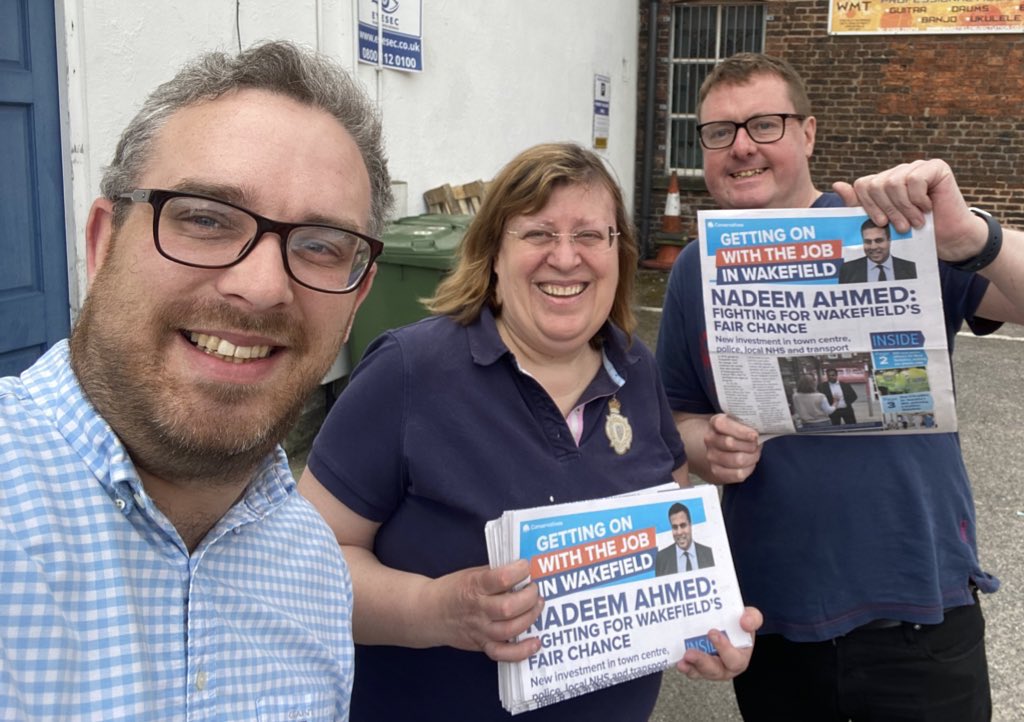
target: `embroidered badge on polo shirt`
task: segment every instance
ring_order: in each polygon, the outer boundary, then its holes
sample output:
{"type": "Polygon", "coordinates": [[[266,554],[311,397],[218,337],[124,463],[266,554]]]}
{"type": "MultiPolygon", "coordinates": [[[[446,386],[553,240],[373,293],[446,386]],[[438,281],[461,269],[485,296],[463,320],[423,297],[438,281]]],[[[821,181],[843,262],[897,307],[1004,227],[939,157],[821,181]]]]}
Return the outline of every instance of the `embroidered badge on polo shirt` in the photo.
{"type": "Polygon", "coordinates": [[[613,395],[608,404],[609,412],[606,418],[605,432],[614,451],[619,455],[623,455],[630,449],[633,437],[632,429],[627,418],[620,413],[621,405],[613,395]]]}

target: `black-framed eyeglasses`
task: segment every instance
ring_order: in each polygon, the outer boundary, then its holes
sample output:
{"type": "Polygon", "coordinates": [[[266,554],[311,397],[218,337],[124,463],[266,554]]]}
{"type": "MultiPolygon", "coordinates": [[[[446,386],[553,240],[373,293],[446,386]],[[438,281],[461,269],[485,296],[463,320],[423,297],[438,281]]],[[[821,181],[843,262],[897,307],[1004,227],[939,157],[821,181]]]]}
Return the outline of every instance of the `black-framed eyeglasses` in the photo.
{"type": "Polygon", "coordinates": [[[802,121],[808,116],[792,113],[780,113],[753,116],[742,122],[724,121],[714,121],[696,125],[702,146],[709,150],[729,148],[734,142],[739,129],[743,128],[752,141],[759,144],[767,144],[777,142],[784,137],[787,119],[792,118],[802,121]]]}
{"type": "Polygon", "coordinates": [[[267,232],[280,236],[280,247],[285,271],[294,281],[313,290],[329,293],[348,293],[357,288],[384,247],[379,240],[351,230],[327,225],[286,223],[272,220],[226,201],[190,193],[152,189],[137,189],[117,197],[134,202],[151,204],[153,211],[153,239],[158,252],[167,259],[186,266],[210,269],[227,268],[244,260],[267,232]]]}

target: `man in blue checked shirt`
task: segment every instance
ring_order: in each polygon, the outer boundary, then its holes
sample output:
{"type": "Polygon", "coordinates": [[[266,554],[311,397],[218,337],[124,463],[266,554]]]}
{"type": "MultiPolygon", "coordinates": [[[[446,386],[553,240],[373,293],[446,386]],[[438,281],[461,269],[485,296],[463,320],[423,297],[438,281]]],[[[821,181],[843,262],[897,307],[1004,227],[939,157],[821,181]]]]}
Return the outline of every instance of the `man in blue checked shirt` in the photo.
{"type": "Polygon", "coordinates": [[[278,41],[230,57],[216,52],[199,58],[154,92],[123,134],[85,229],[90,291],[70,340],[56,345],[19,377],[0,379],[0,712],[3,719],[156,720],[347,719],[353,673],[350,576],[334,537],[312,507],[299,496],[278,443],[335,357],[372,282],[381,231],[392,198],[376,113],[347,75],[322,57],[278,41]]]}

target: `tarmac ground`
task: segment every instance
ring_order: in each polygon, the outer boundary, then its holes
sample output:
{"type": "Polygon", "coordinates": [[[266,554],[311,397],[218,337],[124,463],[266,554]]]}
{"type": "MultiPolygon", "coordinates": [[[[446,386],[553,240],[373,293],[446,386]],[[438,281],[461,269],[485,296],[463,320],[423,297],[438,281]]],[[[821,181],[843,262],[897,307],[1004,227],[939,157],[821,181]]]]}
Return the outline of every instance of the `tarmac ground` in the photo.
{"type": "MultiPolygon", "coordinates": [[[[981,338],[962,333],[957,339],[954,366],[957,388],[959,428],[965,461],[971,475],[977,512],[978,544],[983,568],[1001,579],[1002,587],[997,593],[981,598],[987,625],[987,652],[991,681],[995,722],[1018,722],[1024,719],[1024,680],[1021,630],[1024,626],[1024,431],[1018,399],[1024,396],[1024,327],[1006,325],[996,334],[981,338]]],[[[740,722],[731,684],[691,680],[671,669],[664,676],[661,692],[650,722],[740,722]]],[[[638,287],[638,337],[653,349],[656,344],[667,272],[641,269],[638,287]]],[[[286,443],[296,475],[302,471],[309,442],[323,413],[316,405],[286,443]]]]}

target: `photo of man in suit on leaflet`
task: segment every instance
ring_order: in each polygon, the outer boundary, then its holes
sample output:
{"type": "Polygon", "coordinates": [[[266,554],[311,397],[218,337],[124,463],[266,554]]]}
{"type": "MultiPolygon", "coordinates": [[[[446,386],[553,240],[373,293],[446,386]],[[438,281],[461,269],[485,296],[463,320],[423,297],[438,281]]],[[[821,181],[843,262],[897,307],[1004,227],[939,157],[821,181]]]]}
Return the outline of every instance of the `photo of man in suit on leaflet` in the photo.
{"type": "Polygon", "coordinates": [[[861,232],[865,257],[842,263],[839,274],[839,283],[852,283],[872,281],[905,280],[916,278],[916,263],[892,256],[890,252],[891,239],[889,225],[879,226],[869,219],[862,224],[861,232]]]}
{"type": "Polygon", "coordinates": [[[715,566],[712,548],[694,542],[692,538],[692,522],[688,507],[676,501],[669,508],[668,513],[674,544],[658,551],[655,564],[656,576],[660,576],[715,566]]]}
{"type": "Polygon", "coordinates": [[[832,425],[838,425],[842,423],[853,424],[857,423],[853,404],[858,397],[851,384],[838,380],[838,371],[834,368],[827,368],[826,373],[826,381],[819,384],[818,391],[825,395],[826,399],[830,405],[834,405],[838,399],[840,404],[830,416],[832,425]]]}

